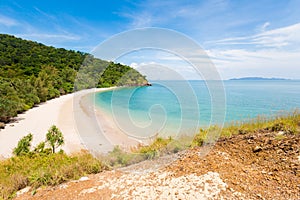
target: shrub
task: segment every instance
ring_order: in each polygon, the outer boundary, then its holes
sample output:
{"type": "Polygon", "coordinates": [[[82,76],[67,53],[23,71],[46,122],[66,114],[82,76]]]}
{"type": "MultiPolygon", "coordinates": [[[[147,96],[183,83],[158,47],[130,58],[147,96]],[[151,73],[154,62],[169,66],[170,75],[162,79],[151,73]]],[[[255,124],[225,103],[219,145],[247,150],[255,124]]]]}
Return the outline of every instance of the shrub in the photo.
{"type": "Polygon", "coordinates": [[[17,147],[15,149],[14,147],[13,153],[14,155],[19,156],[27,154],[30,152],[31,142],[33,138],[33,136],[31,133],[29,134],[28,135],[23,137],[18,143],[17,147]]]}
{"type": "Polygon", "coordinates": [[[50,154],[46,155],[34,154],[34,156],[26,155],[11,158],[0,162],[0,198],[6,199],[14,197],[15,192],[27,186],[30,186],[34,188],[45,185],[55,185],[60,184],[68,180],[75,180],[83,176],[100,172],[109,168],[103,164],[103,163],[85,151],[71,156],[61,153],[50,154]]]}
{"type": "Polygon", "coordinates": [[[46,135],[46,142],[50,145],[52,149],[52,153],[55,153],[55,149],[64,144],[64,138],[62,133],[54,124],[48,131],[46,135]]]}

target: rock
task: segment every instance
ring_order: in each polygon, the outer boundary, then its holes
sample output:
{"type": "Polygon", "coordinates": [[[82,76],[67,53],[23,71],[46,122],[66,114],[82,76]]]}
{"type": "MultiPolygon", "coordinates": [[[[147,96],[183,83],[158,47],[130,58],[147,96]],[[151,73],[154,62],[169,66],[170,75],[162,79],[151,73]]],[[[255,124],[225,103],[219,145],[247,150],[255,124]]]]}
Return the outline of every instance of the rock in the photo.
{"type": "Polygon", "coordinates": [[[67,184],[63,184],[59,186],[60,189],[64,189],[68,188],[68,185],[67,184]]]}
{"type": "Polygon", "coordinates": [[[257,197],[260,199],[264,199],[261,194],[257,194],[257,197]]]}
{"type": "Polygon", "coordinates": [[[30,192],[28,191],[32,188],[28,186],[29,187],[26,187],[20,190],[16,193],[17,198],[18,197],[28,192],[30,192]]]}
{"type": "Polygon", "coordinates": [[[262,147],[260,146],[256,146],[253,150],[254,153],[262,151],[262,147]]]}
{"type": "Polygon", "coordinates": [[[5,127],[5,123],[1,122],[0,123],[0,129],[4,129],[5,127]]]}
{"type": "Polygon", "coordinates": [[[90,179],[87,177],[82,177],[78,180],[81,181],[86,181],[90,179]]]}
{"type": "Polygon", "coordinates": [[[276,134],[279,136],[284,135],[286,133],[284,131],[280,131],[276,134]]]}

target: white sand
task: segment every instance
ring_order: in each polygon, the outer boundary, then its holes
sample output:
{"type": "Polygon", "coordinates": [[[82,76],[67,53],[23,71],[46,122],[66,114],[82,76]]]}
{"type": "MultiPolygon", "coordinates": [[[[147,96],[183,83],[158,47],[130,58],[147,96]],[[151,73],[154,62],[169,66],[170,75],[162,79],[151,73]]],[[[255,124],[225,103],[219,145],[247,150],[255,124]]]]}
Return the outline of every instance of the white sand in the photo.
{"type": "Polygon", "coordinates": [[[78,152],[86,147],[86,142],[91,141],[92,145],[96,146],[102,145],[102,150],[111,148],[111,145],[122,144],[126,143],[131,144],[136,144],[125,135],[120,133],[117,134],[115,130],[110,126],[113,124],[107,117],[103,118],[98,114],[96,115],[92,106],[83,104],[82,101],[83,97],[89,93],[107,90],[107,88],[103,89],[92,89],[86,90],[72,94],[65,95],[42,104],[24,113],[17,116],[18,121],[7,125],[5,129],[0,131],[0,157],[8,158],[12,155],[13,148],[17,146],[18,141],[27,134],[32,133],[33,135],[33,139],[32,146],[36,146],[40,142],[45,140],[45,136],[48,130],[52,125],[56,125],[62,132],[65,139],[65,143],[62,149],[68,153],[78,152]],[[95,123],[95,116],[97,116],[96,122],[102,121],[101,126],[103,126],[105,131],[105,136],[101,134],[96,135],[94,132],[99,129],[95,123]],[[107,144],[106,135],[113,134],[113,135],[114,141],[111,141],[112,144],[107,144]],[[96,136],[98,138],[92,138],[96,136]]]}

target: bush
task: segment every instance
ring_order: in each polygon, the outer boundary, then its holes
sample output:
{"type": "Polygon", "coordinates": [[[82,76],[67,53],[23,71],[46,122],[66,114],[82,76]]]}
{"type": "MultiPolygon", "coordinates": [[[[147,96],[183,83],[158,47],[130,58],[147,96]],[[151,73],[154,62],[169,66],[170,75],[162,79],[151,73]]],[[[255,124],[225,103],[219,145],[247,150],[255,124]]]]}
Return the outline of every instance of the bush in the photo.
{"type": "Polygon", "coordinates": [[[90,174],[98,173],[104,170],[108,169],[103,163],[86,152],[82,152],[73,156],[69,156],[63,153],[50,154],[46,155],[34,154],[34,156],[27,155],[15,157],[5,160],[0,162],[0,200],[1,198],[5,199],[12,198],[17,191],[28,186],[35,188],[45,185],[55,185],[60,184],[68,180],[75,180],[85,175],[90,174]]]}
{"type": "Polygon", "coordinates": [[[14,155],[19,156],[28,154],[30,152],[31,142],[33,138],[33,136],[31,133],[29,134],[28,135],[23,137],[18,143],[17,147],[15,149],[14,147],[13,153],[14,155]]]}
{"type": "Polygon", "coordinates": [[[46,142],[51,146],[53,154],[54,152],[55,154],[55,149],[59,147],[64,144],[64,138],[62,133],[54,124],[48,131],[46,135],[46,142]]]}

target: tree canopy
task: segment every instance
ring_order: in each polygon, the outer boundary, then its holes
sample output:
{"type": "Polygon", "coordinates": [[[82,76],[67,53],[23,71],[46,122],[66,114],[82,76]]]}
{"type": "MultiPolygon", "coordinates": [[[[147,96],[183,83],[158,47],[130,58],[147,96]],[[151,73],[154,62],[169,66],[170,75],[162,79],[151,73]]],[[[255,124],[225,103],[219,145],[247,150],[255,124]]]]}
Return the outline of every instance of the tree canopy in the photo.
{"type": "Polygon", "coordinates": [[[7,122],[19,113],[29,109],[37,104],[59,96],[65,94],[78,90],[96,87],[122,86],[123,85],[130,86],[145,85],[147,82],[146,78],[137,71],[127,66],[116,63],[105,61],[94,57],[90,54],[72,50],[68,50],[44,45],[36,42],[25,40],[6,34],[0,34],[0,122],[7,122]]]}

